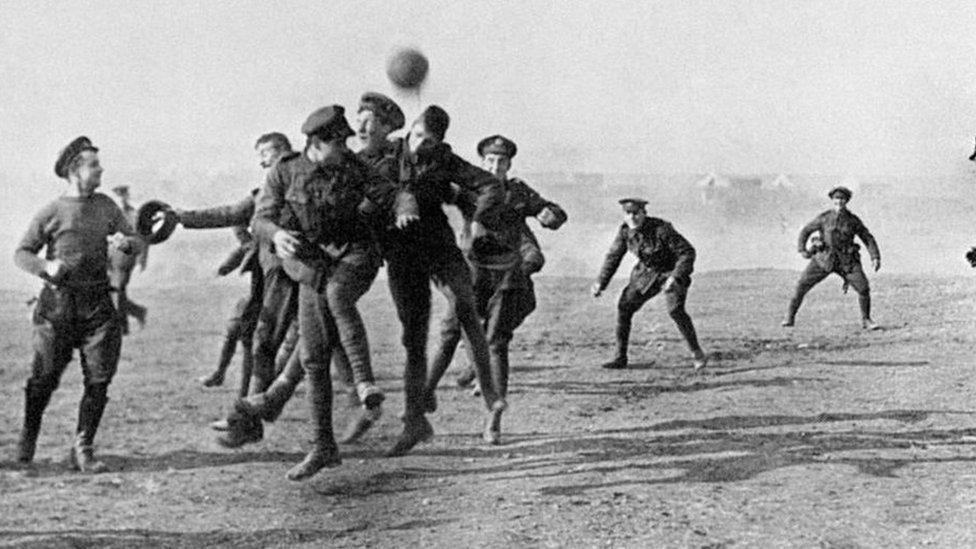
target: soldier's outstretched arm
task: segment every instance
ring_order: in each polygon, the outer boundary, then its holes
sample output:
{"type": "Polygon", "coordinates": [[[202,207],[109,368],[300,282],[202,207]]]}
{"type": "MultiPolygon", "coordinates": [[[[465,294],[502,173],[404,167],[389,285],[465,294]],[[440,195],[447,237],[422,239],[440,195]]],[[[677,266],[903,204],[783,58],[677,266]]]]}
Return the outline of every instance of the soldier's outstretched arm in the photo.
{"type": "Polygon", "coordinates": [[[193,210],[176,210],[179,221],[185,228],[192,229],[223,228],[249,224],[255,211],[255,200],[252,194],[237,203],[209,208],[193,210]]]}
{"type": "Polygon", "coordinates": [[[472,165],[456,155],[452,154],[452,180],[463,189],[474,193],[474,204],[473,221],[486,226],[491,226],[493,220],[491,216],[504,201],[504,192],[501,184],[488,172],[472,165]]]}
{"type": "Polygon", "coordinates": [[[593,284],[593,292],[596,297],[608,285],[610,280],[618,268],[627,250],[626,231],[622,226],[616,236],[605,258],[596,282],[593,284]]]}
{"type": "Polygon", "coordinates": [[[522,213],[525,216],[530,216],[535,217],[539,220],[543,227],[553,230],[557,229],[568,220],[568,216],[564,210],[557,204],[542,197],[539,193],[523,182],[519,181],[525,188],[527,197],[525,209],[522,213]]]}

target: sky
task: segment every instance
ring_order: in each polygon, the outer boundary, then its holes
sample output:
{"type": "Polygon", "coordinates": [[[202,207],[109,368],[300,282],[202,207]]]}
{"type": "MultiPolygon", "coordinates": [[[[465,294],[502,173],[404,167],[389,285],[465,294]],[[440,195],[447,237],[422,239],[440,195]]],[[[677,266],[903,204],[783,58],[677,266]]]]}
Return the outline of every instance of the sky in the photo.
{"type": "Polygon", "coordinates": [[[453,116],[447,140],[470,159],[479,137],[502,132],[520,144],[517,168],[528,171],[588,170],[606,172],[725,173],[953,174],[971,150],[976,129],[976,2],[863,2],[773,1],[719,2],[519,1],[473,2],[284,1],[198,2],[172,0],[164,2],[5,2],[0,26],[0,133],[5,137],[0,160],[12,181],[35,173],[48,178],[57,151],[77,134],[89,135],[101,148],[106,169],[169,171],[187,169],[219,172],[254,163],[253,140],[262,133],[278,129],[299,141],[299,127],[308,113],[325,104],[340,103],[353,110],[362,91],[377,90],[396,97],[412,119],[426,103],[442,104],[453,116]],[[401,45],[416,46],[430,58],[431,72],[419,96],[398,94],[385,79],[384,66],[389,53],[401,45]]]}
{"type": "MultiPolygon", "coordinates": [[[[475,145],[482,137],[500,132],[519,143],[514,172],[576,172],[680,174],[807,174],[836,176],[838,182],[869,175],[895,175],[896,185],[932,185],[930,177],[976,183],[976,166],[967,161],[976,133],[976,3],[969,1],[629,1],[319,1],[36,1],[4,0],[0,14],[0,151],[0,234],[11,252],[34,210],[64,189],[51,170],[59,150],[77,135],[88,135],[101,149],[105,187],[129,182],[137,201],[160,197],[191,208],[226,203],[261,180],[253,143],[263,133],[282,130],[301,146],[300,125],[311,111],[335,102],[354,112],[359,96],[366,90],[385,92],[400,102],[410,120],[431,102],[446,107],[453,119],[446,138],[462,156],[475,161],[475,145]],[[429,57],[431,71],[420,93],[400,93],[386,80],[385,63],[392,52],[403,46],[417,47],[429,57]]],[[[694,229],[701,212],[682,212],[676,221],[694,229]]],[[[706,238],[715,228],[705,223],[694,237],[706,238]]],[[[701,256],[721,258],[721,243],[701,256]]],[[[3,260],[0,279],[6,279],[13,265],[3,260]]],[[[952,250],[967,242],[961,232],[952,250]]],[[[602,254],[602,238],[590,255],[602,254]]],[[[780,258],[762,265],[785,266],[780,258]]],[[[717,258],[708,268],[727,265],[717,258]]]]}

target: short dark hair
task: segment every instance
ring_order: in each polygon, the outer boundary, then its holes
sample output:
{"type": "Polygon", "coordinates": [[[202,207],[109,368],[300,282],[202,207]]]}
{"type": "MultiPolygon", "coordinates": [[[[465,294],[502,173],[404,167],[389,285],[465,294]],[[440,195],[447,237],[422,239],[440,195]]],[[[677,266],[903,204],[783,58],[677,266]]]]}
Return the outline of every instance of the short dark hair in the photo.
{"type": "Polygon", "coordinates": [[[255,149],[265,143],[271,143],[277,149],[286,152],[290,152],[292,149],[290,142],[286,136],[279,132],[271,132],[260,136],[255,143],[255,149]]]}

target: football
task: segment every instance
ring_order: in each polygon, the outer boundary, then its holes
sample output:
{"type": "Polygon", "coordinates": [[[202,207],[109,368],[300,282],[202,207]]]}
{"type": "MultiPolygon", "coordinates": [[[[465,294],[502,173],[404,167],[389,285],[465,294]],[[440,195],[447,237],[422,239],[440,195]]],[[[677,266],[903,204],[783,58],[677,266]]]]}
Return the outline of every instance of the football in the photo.
{"type": "Polygon", "coordinates": [[[414,89],[420,87],[426,78],[429,67],[429,63],[425,55],[415,48],[402,48],[394,52],[387,61],[387,76],[394,85],[402,89],[414,89]]]}

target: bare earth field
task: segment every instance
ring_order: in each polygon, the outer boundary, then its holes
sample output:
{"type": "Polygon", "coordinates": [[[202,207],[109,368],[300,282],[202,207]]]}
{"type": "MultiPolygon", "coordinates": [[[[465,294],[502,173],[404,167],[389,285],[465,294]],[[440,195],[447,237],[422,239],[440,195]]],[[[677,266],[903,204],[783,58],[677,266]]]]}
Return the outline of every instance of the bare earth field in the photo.
{"type": "MultiPolygon", "coordinates": [[[[219,448],[206,424],[223,414],[233,397],[237,365],[223,388],[204,390],[194,381],[213,367],[227,314],[241,287],[225,284],[134,290],[134,298],[150,306],[150,325],[128,337],[97,445],[113,472],[90,477],[72,473],[65,464],[82,384],[77,361],[71,364],[46,414],[34,472],[18,471],[11,462],[21,419],[30,337],[26,292],[0,294],[0,547],[498,547],[505,546],[580,547],[976,547],[976,380],[972,374],[976,344],[976,279],[883,274],[873,277],[876,319],[886,329],[870,333],[859,330],[856,296],[841,294],[839,278],[828,279],[811,293],[792,331],[778,327],[798,272],[762,270],[716,272],[696,275],[688,305],[712,362],[707,372],[695,375],[677,332],[657,299],[636,316],[629,371],[605,371],[596,366],[611,357],[616,296],[623,280],[597,301],[585,293],[590,280],[540,278],[539,307],[514,340],[512,389],[500,447],[481,443],[482,403],[454,386],[450,371],[439,394],[440,410],[431,417],[437,436],[404,458],[382,458],[399,430],[398,412],[402,409],[400,332],[383,280],[362,300],[380,383],[389,396],[381,423],[359,444],[342,447],[344,464],[301,484],[284,480],[285,471],[305,453],[310,435],[303,391],[267,431],[263,442],[235,451],[219,448]]],[[[336,424],[340,431],[352,416],[344,401],[336,401],[336,424]]]]}

